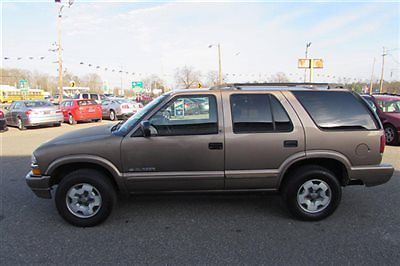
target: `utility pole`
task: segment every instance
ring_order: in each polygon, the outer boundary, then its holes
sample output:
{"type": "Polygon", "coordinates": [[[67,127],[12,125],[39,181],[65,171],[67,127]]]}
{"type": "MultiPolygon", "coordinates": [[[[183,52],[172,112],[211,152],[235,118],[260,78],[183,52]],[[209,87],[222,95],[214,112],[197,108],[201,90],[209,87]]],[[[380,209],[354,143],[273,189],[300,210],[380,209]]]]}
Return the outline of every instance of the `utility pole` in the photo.
{"type": "Polygon", "coordinates": [[[382,93],[383,86],[384,70],[384,65],[385,59],[384,61],[386,54],[387,56],[387,49],[386,51],[385,47],[383,47],[382,62],[381,76],[380,83],[380,88],[379,92],[382,93]]]}
{"type": "MultiPolygon", "coordinates": [[[[308,55],[309,47],[311,46],[311,42],[310,42],[306,43],[305,59],[308,59],[308,55]]],[[[304,69],[304,82],[306,82],[307,78],[307,69],[304,69]]],[[[311,68],[311,65],[310,66],[311,68]]]]}
{"type": "Polygon", "coordinates": [[[373,93],[372,89],[373,91],[373,81],[374,69],[376,58],[374,57],[372,68],[371,78],[370,83],[369,94],[372,94],[373,93]]]}

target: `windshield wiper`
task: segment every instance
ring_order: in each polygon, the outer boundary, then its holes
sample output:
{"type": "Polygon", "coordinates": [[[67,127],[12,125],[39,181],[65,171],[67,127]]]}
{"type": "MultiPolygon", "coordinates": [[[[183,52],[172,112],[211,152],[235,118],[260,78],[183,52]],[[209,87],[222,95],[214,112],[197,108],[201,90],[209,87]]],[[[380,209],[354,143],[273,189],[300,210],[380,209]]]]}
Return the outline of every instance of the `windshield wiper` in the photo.
{"type": "Polygon", "coordinates": [[[121,120],[123,121],[119,121],[118,123],[111,127],[111,132],[112,132],[119,129],[120,127],[125,121],[121,120]]]}

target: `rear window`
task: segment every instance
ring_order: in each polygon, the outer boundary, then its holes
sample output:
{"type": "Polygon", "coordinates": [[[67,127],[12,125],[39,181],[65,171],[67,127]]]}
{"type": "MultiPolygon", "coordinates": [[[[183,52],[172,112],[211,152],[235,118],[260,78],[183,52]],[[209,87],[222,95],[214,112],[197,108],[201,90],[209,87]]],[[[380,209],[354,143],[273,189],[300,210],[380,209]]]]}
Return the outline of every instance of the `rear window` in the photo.
{"type": "Polygon", "coordinates": [[[81,106],[92,105],[96,105],[97,103],[95,101],[91,100],[80,100],[82,101],[78,101],[78,105],[81,106]]]}
{"type": "Polygon", "coordinates": [[[46,107],[53,106],[50,102],[46,101],[33,101],[31,102],[25,102],[25,106],[29,108],[42,107],[46,107]]]}
{"type": "Polygon", "coordinates": [[[330,129],[365,130],[375,130],[379,128],[379,123],[373,117],[372,113],[369,108],[365,105],[366,103],[360,99],[357,99],[352,93],[344,91],[294,91],[293,93],[307,111],[318,127],[325,129],[330,129]]]}

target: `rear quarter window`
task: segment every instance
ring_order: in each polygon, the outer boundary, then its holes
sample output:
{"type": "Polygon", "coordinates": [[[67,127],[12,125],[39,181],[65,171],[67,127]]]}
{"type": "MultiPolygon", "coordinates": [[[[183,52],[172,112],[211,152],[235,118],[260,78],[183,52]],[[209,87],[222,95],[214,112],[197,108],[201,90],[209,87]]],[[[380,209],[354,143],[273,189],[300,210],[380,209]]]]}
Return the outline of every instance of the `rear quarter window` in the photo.
{"type": "Polygon", "coordinates": [[[323,129],[340,130],[374,130],[379,129],[379,123],[374,116],[372,112],[361,98],[359,99],[350,92],[344,91],[294,91],[293,93],[303,106],[311,117],[317,126],[323,129]]]}

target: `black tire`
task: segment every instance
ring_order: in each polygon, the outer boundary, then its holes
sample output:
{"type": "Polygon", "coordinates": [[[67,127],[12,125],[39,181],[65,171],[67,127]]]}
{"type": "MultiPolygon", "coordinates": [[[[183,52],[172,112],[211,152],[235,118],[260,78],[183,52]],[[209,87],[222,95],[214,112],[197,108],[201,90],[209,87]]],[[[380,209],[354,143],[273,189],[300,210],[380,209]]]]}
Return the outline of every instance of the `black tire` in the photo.
{"type": "Polygon", "coordinates": [[[17,117],[17,125],[18,129],[22,131],[22,130],[26,130],[27,129],[23,122],[23,120],[19,117],[17,117]]]}
{"type": "Polygon", "coordinates": [[[110,114],[109,117],[111,121],[115,121],[118,120],[118,119],[114,110],[110,110],[110,114]]]}
{"type": "Polygon", "coordinates": [[[68,122],[70,125],[74,125],[77,124],[77,123],[72,114],[69,114],[68,118],[68,122]]]}
{"type": "Polygon", "coordinates": [[[90,169],[81,169],[70,173],[65,176],[58,185],[55,197],[56,208],[61,216],[69,223],[75,226],[84,227],[89,227],[97,225],[101,223],[108,218],[117,200],[116,192],[113,185],[107,177],[106,175],[98,171],[90,169]],[[93,216],[85,218],[79,217],[71,211],[67,205],[67,194],[72,187],[83,183],[88,184],[94,187],[101,196],[101,205],[93,216]]]}
{"type": "Polygon", "coordinates": [[[396,145],[399,141],[399,136],[397,130],[394,126],[390,124],[385,124],[384,127],[386,142],[387,145],[396,145]]]}
{"type": "MultiPolygon", "coordinates": [[[[337,208],[341,200],[341,194],[342,192],[340,183],[333,173],[327,169],[316,165],[307,165],[298,168],[287,177],[284,181],[282,189],[282,196],[291,214],[295,217],[302,220],[313,221],[321,220],[331,215],[337,208]],[[305,204],[301,205],[298,199],[298,193],[301,198],[301,194],[308,193],[309,190],[305,190],[302,186],[310,183],[310,182],[316,185],[326,186],[327,185],[329,189],[324,194],[329,196],[330,200],[324,205],[318,205],[319,209],[311,211],[305,210],[309,207],[305,204]]],[[[314,197],[316,197],[315,202],[322,199],[321,194],[322,189],[319,188],[319,192],[310,193],[314,197]]],[[[309,201],[313,202],[314,198],[309,201]]]]}

